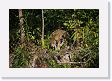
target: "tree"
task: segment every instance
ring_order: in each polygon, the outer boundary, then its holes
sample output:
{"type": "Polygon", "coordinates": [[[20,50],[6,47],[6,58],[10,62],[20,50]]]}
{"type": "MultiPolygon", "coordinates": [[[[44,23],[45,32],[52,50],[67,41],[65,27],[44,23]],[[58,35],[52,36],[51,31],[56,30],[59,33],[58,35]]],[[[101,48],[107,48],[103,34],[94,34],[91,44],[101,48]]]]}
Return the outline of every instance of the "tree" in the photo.
{"type": "Polygon", "coordinates": [[[42,43],[42,47],[44,47],[44,12],[42,8],[42,39],[41,37],[42,43]]]}
{"type": "Polygon", "coordinates": [[[19,9],[19,18],[20,24],[19,22],[20,28],[20,43],[23,44],[24,42],[25,33],[24,30],[24,24],[23,26],[24,22],[23,20],[24,20],[23,16],[22,9],[19,9]]]}

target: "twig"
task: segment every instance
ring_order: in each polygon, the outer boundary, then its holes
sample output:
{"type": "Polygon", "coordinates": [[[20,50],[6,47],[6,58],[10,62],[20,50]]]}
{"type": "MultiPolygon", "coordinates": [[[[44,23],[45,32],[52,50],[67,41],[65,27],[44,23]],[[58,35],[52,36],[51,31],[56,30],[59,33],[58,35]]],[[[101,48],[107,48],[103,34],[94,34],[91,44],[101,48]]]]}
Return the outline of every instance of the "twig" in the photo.
{"type": "Polygon", "coordinates": [[[82,59],[90,54],[88,54],[88,53],[81,58],[82,59]]]}
{"type": "Polygon", "coordinates": [[[87,62],[57,62],[60,64],[80,64],[85,63],[87,62]]]}

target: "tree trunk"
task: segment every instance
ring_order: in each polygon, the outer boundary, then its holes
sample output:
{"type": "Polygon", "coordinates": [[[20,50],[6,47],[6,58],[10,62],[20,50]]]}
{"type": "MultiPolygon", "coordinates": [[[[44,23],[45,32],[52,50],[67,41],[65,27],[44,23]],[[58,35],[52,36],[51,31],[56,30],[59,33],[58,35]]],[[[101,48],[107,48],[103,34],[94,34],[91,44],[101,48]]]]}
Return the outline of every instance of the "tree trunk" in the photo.
{"type": "Polygon", "coordinates": [[[44,47],[44,17],[43,8],[42,10],[42,39],[41,37],[42,43],[42,47],[44,47]]]}
{"type": "Polygon", "coordinates": [[[22,20],[24,20],[23,16],[22,9],[17,10],[19,11],[19,18],[20,24],[19,22],[20,28],[20,43],[23,44],[24,42],[25,33],[24,30],[24,25],[23,27],[24,21],[22,20]]]}

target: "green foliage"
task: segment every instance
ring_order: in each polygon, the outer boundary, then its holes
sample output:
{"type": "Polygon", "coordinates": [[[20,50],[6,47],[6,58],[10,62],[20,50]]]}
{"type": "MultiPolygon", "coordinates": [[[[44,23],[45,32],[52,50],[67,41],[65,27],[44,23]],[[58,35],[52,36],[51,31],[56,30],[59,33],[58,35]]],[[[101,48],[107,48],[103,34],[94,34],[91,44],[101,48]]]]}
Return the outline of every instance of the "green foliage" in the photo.
{"type": "MultiPolygon", "coordinates": [[[[76,20],[72,19],[74,20],[65,21],[64,25],[68,27],[67,28],[68,30],[72,30],[73,31],[71,35],[71,37],[75,42],[79,43],[78,45],[78,47],[81,42],[78,41],[82,41],[83,43],[81,49],[82,47],[82,49],[87,51],[88,54],[90,50],[91,52],[90,51],[91,57],[92,60],[93,58],[93,62],[97,62],[98,63],[91,64],[92,62],[89,64],[88,63],[88,67],[91,67],[91,65],[94,66],[92,65],[97,64],[97,65],[93,67],[98,67],[99,50],[99,15],[98,10],[76,10],[73,15],[75,19],[76,20]],[[89,51],[87,50],[85,49],[89,49],[89,51]]],[[[86,54],[83,52],[81,52],[81,54],[86,54]]]]}
{"type": "Polygon", "coordinates": [[[23,67],[24,68],[28,66],[29,62],[29,56],[30,56],[28,52],[24,50],[26,49],[22,48],[19,47],[15,49],[14,54],[15,54],[14,57],[12,65],[12,67],[18,68],[23,67]]]}
{"type": "Polygon", "coordinates": [[[24,17],[25,25],[24,23],[25,28],[24,26],[25,30],[25,32],[27,39],[28,40],[32,40],[36,43],[38,44],[36,45],[40,45],[39,39],[40,41],[41,37],[41,10],[38,10],[38,12],[35,10],[24,10],[24,17]]]}
{"type": "Polygon", "coordinates": [[[51,59],[53,60],[49,60],[48,63],[50,68],[70,68],[71,67],[70,64],[58,64],[55,60],[51,59]]]}
{"type": "Polygon", "coordinates": [[[83,39],[83,41],[87,44],[92,45],[90,44],[94,45],[100,43],[97,41],[99,41],[98,37],[99,39],[99,21],[98,16],[99,18],[98,10],[76,10],[73,15],[74,17],[74,19],[67,21],[65,21],[64,25],[68,27],[67,28],[68,30],[72,30],[73,31],[71,37],[71,39],[72,37],[74,41],[81,39],[79,38],[83,39]]]}

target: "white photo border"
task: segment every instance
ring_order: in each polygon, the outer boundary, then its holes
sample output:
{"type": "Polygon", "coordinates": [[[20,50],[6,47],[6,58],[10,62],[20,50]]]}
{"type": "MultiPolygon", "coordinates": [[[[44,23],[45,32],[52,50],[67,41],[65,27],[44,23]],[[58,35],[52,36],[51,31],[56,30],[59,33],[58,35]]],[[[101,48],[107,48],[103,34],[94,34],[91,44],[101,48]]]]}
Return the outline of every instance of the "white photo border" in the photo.
{"type": "Polygon", "coordinates": [[[0,28],[1,26],[0,33],[0,75],[3,77],[67,77],[88,77],[109,77],[108,60],[108,2],[105,0],[48,0],[50,1],[44,0],[36,1],[29,0],[31,1],[25,0],[20,0],[20,2],[15,0],[12,0],[8,1],[4,0],[1,4],[0,2],[0,8],[2,11],[0,14],[0,28]],[[23,9],[99,9],[99,68],[9,68],[9,9],[20,9],[18,8],[23,9]]]}

